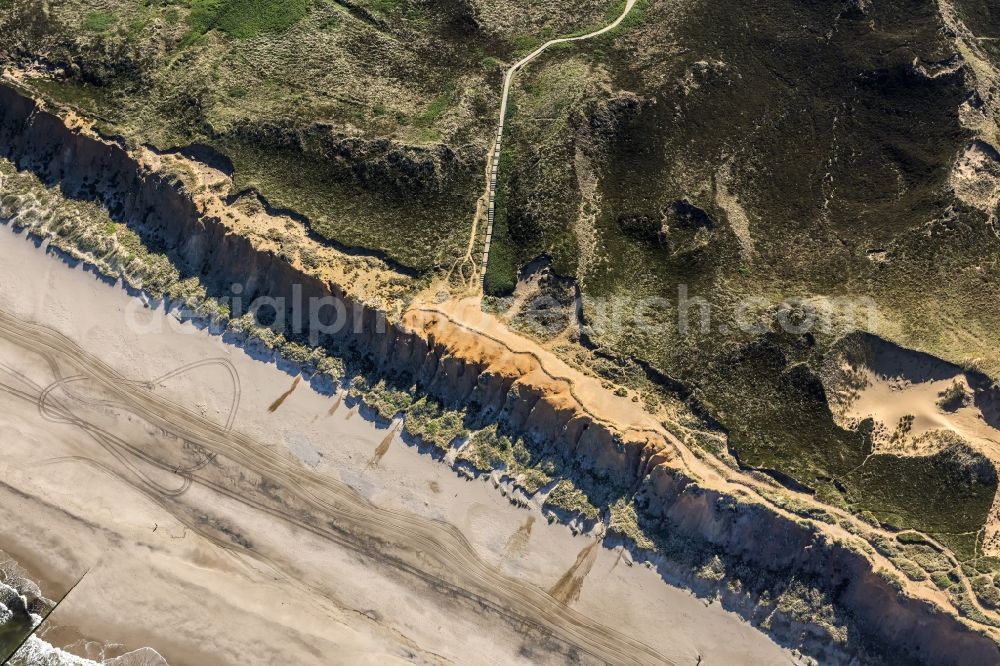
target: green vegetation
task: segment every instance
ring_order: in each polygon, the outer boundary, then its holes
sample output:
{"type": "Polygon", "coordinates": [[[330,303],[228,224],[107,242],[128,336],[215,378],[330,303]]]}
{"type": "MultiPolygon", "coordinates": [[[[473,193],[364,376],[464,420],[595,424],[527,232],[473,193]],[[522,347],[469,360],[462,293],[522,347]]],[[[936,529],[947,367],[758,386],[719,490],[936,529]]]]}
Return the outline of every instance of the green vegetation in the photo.
{"type": "Polygon", "coordinates": [[[238,38],[251,38],[263,32],[284,32],[304,17],[309,5],[308,0],[233,0],[225,4],[214,24],[221,30],[238,38]]]}
{"type": "Polygon", "coordinates": [[[406,419],[405,426],[408,433],[421,438],[421,440],[442,450],[447,450],[455,441],[467,436],[468,432],[464,423],[464,414],[458,411],[446,410],[436,401],[424,396],[412,404],[406,412],[406,419]]]}
{"type": "Polygon", "coordinates": [[[487,71],[491,71],[501,69],[503,66],[503,62],[496,58],[491,56],[485,56],[480,62],[483,69],[487,71]]]}
{"type": "Polygon", "coordinates": [[[542,508],[553,507],[567,512],[579,514],[587,520],[595,520],[599,514],[598,508],[594,506],[587,495],[583,492],[570,480],[564,478],[549,494],[542,508]]]}
{"type": "Polygon", "coordinates": [[[1000,589],[997,585],[995,576],[984,575],[974,578],[971,583],[975,594],[980,603],[989,608],[996,609],[1000,608],[1000,589]]]}
{"type": "MultiPolygon", "coordinates": [[[[239,189],[249,188],[264,193],[273,207],[297,211],[305,215],[316,232],[351,247],[384,252],[404,265],[424,270],[449,264],[465,249],[475,196],[457,197],[447,192],[433,192],[433,184],[397,183],[372,191],[356,181],[351,167],[340,162],[328,163],[319,157],[328,151],[351,150],[352,146],[330,142],[324,137],[315,137],[319,145],[301,149],[289,149],[277,142],[273,144],[240,136],[224,139],[219,143],[236,167],[236,184],[239,189]]],[[[360,165],[378,171],[383,163],[397,155],[373,146],[368,160],[357,154],[360,165]]],[[[454,176],[457,181],[474,178],[470,164],[454,176]]],[[[433,156],[412,167],[424,170],[433,165],[433,156]]]]}
{"type": "MultiPolygon", "coordinates": [[[[734,426],[730,434],[744,464],[776,471],[818,490],[825,501],[860,513],[867,512],[878,522],[900,529],[910,528],[931,534],[954,549],[962,559],[976,556],[975,532],[984,524],[997,489],[996,471],[988,460],[961,441],[952,441],[946,448],[933,456],[919,457],[878,454],[872,455],[870,436],[863,428],[856,431],[843,430],[833,422],[822,383],[803,365],[791,365],[781,350],[783,344],[779,338],[770,338],[770,344],[744,348],[740,354],[726,356],[718,371],[728,373],[730,389],[713,391],[711,409],[734,426]],[[732,420],[729,415],[755,414],[755,421],[732,420]],[[747,383],[733,382],[732,377],[747,377],[747,383]],[[836,487],[821,479],[835,479],[836,487]]],[[[726,381],[718,375],[719,387],[726,381]]]]}
{"type": "Polygon", "coordinates": [[[402,387],[389,386],[384,379],[379,379],[374,385],[370,385],[369,380],[364,377],[356,377],[350,386],[349,395],[353,398],[362,398],[366,404],[377,412],[380,417],[387,420],[392,419],[398,414],[406,412],[413,400],[412,394],[402,387]]]}
{"type": "Polygon", "coordinates": [[[514,36],[511,41],[512,51],[512,56],[516,59],[526,56],[547,40],[551,38],[551,32],[545,32],[541,34],[523,34],[514,36]]]}
{"type": "Polygon", "coordinates": [[[362,4],[367,7],[381,14],[390,14],[396,11],[404,5],[404,0],[364,0],[362,4]]]}
{"type": "Polygon", "coordinates": [[[248,39],[265,32],[284,32],[304,17],[309,6],[309,0],[191,0],[189,22],[192,32],[196,35],[202,35],[212,28],[216,28],[237,38],[248,39]]]}
{"type": "Polygon", "coordinates": [[[411,436],[418,437],[425,443],[443,451],[447,450],[454,442],[468,435],[465,413],[458,411],[445,409],[441,403],[426,395],[415,397],[418,393],[416,387],[396,385],[381,378],[359,375],[353,379],[349,391],[351,397],[361,400],[383,419],[390,420],[404,415],[404,430],[411,436]]]}
{"type": "Polygon", "coordinates": [[[94,202],[64,198],[56,187],[48,187],[29,172],[18,172],[9,161],[0,158],[0,177],[5,181],[0,203],[0,218],[9,219],[12,226],[49,239],[50,246],[63,252],[75,260],[89,262],[103,275],[121,279],[130,287],[144,290],[155,298],[167,298],[180,301],[191,315],[210,320],[232,332],[262,345],[301,365],[304,371],[338,380],[346,373],[343,359],[329,355],[328,350],[307,346],[283,336],[262,325],[249,313],[233,319],[227,304],[212,296],[198,277],[185,277],[167,255],[153,249],[134,231],[125,225],[111,220],[107,210],[94,202]]]}
{"type": "MultiPolygon", "coordinates": [[[[846,477],[859,501],[882,521],[900,527],[914,527],[931,534],[954,551],[962,559],[973,559],[977,552],[977,533],[985,521],[997,490],[996,471],[988,459],[966,447],[948,449],[927,458],[875,455],[855,473],[846,477]]],[[[906,536],[899,539],[905,543],[906,536]]]]}
{"type": "Polygon", "coordinates": [[[967,394],[965,386],[957,380],[939,394],[938,406],[942,409],[948,411],[953,411],[967,405],[972,397],[967,394]]]}
{"type": "Polygon", "coordinates": [[[919,581],[927,580],[928,576],[924,570],[915,563],[905,558],[895,559],[894,562],[904,573],[910,580],[919,581]]]}
{"type": "Polygon", "coordinates": [[[425,128],[433,126],[438,119],[447,109],[453,93],[453,89],[441,93],[435,98],[424,112],[415,118],[413,122],[415,126],[425,128]]]}
{"type": "Polygon", "coordinates": [[[925,537],[921,534],[910,531],[905,531],[896,535],[897,540],[901,543],[906,544],[926,544],[928,543],[925,537]]]}
{"type": "Polygon", "coordinates": [[[952,580],[948,575],[940,573],[936,573],[931,576],[931,579],[936,586],[943,591],[949,589],[954,584],[952,580]]]}
{"type": "Polygon", "coordinates": [[[582,122],[589,103],[584,97],[594,83],[595,74],[579,59],[547,54],[546,61],[555,63],[537,70],[530,68],[519,73],[508,109],[498,183],[494,231],[486,280],[486,293],[497,295],[510,293],[515,286],[519,267],[541,255],[552,256],[553,268],[560,275],[573,275],[576,270],[579,242],[574,229],[580,206],[580,190],[575,166],[579,157],[571,142],[567,142],[564,133],[582,122]]]}
{"type": "Polygon", "coordinates": [[[616,500],[609,508],[610,520],[608,526],[608,532],[619,534],[631,540],[638,548],[650,550],[655,549],[656,545],[646,534],[639,525],[639,521],[634,501],[623,497],[616,500]]]}
{"type": "Polygon", "coordinates": [[[95,203],[63,199],[55,189],[48,189],[35,177],[29,173],[16,171],[9,161],[0,158],[0,176],[5,182],[4,192],[0,200],[0,218],[12,218],[11,225],[18,229],[27,229],[39,235],[52,235],[52,245],[75,258],[92,260],[105,274],[123,277],[128,284],[145,289],[156,296],[177,296],[187,293],[189,285],[184,284],[179,273],[164,255],[150,252],[136,233],[110,219],[106,210],[95,203]]]}
{"type": "MultiPolygon", "coordinates": [[[[831,600],[830,595],[819,588],[800,581],[792,581],[790,585],[776,598],[776,610],[794,621],[810,624],[825,631],[834,643],[846,643],[848,636],[843,626],[844,622],[831,600]]],[[[883,576],[898,588],[900,584],[890,572],[878,571],[883,576]]]]}
{"type": "Polygon", "coordinates": [[[481,182],[482,137],[491,133],[498,85],[495,75],[519,40],[566,33],[601,21],[608,5],[600,0],[548,3],[543,9],[523,0],[499,16],[471,17],[464,7],[429,8],[397,0],[370,0],[350,9],[336,2],[300,0],[185,0],[156,4],[112,0],[96,6],[84,0],[50,6],[43,21],[30,3],[0,15],[0,43],[18,44],[18,53],[42,52],[54,64],[51,77],[32,81],[44,95],[100,117],[102,131],[166,149],[194,143],[207,145],[228,156],[235,168],[238,188],[256,187],[271,204],[305,214],[313,230],[338,245],[367,249],[420,272],[449,265],[462,256],[481,182]],[[405,20],[383,21],[377,17],[404,14],[405,20]],[[87,33],[100,33],[100,48],[95,47],[87,33]],[[37,24],[37,30],[19,30],[24,23],[37,24]]]}
{"type": "Polygon", "coordinates": [[[95,11],[87,14],[84,19],[83,24],[84,29],[91,32],[104,32],[108,30],[116,24],[117,20],[114,14],[103,11],[95,11]]]}
{"type": "MultiPolygon", "coordinates": [[[[613,39],[626,35],[631,31],[646,21],[648,17],[648,10],[653,0],[637,0],[632,10],[622,21],[617,27],[605,34],[602,38],[606,40],[613,39]]],[[[624,8],[624,2],[621,2],[614,10],[610,10],[608,14],[609,21],[620,16],[624,8]]]]}
{"type": "Polygon", "coordinates": [[[504,147],[501,151],[500,167],[495,202],[494,224],[488,264],[484,282],[484,291],[490,295],[502,295],[512,293],[517,282],[517,268],[514,259],[508,224],[508,204],[510,175],[513,163],[510,151],[504,147]]]}
{"type": "Polygon", "coordinates": [[[523,437],[511,437],[498,431],[498,426],[494,424],[473,434],[468,443],[459,454],[459,460],[466,461],[479,471],[486,472],[502,468],[513,478],[524,477],[520,483],[530,492],[534,492],[550,480],[555,468],[551,462],[543,463],[529,444],[523,437]]]}
{"type": "MultiPolygon", "coordinates": [[[[821,628],[835,641],[844,642],[850,619],[841,616],[829,593],[810,581],[782,579],[781,575],[758,567],[741,566],[739,561],[715,550],[714,545],[681,535],[663,520],[653,520],[636,506],[632,496],[617,484],[616,479],[598,476],[602,471],[577,468],[554,443],[537,443],[500,432],[495,424],[475,432],[459,457],[484,470],[502,467],[530,492],[558,480],[546,501],[546,508],[578,514],[588,520],[596,520],[605,509],[610,518],[609,530],[635,542],[641,548],[652,548],[694,568],[702,579],[760,596],[764,605],[772,604],[780,614],[821,628]],[[772,603],[763,593],[774,594],[772,603]]],[[[179,279],[168,259],[146,249],[139,237],[126,226],[109,219],[106,211],[93,203],[64,200],[28,174],[15,172],[8,163],[0,161],[0,174],[15,181],[0,201],[0,215],[11,215],[19,211],[34,211],[14,224],[31,226],[39,233],[54,233],[54,244],[75,252],[83,246],[101,270],[115,276],[135,266],[141,275],[126,273],[131,281],[157,278],[166,290],[222,320],[229,315],[205,295],[203,287],[196,278],[179,279]],[[47,199],[42,206],[29,205],[21,191],[47,199]],[[147,271],[163,259],[162,275],[147,271]]],[[[351,381],[351,395],[362,399],[385,419],[404,413],[408,431],[442,450],[466,433],[465,415],[450,411],[405,384],[397,385],[385,379],[361,376],[351,381]]],[[[286,340],[254,324],[251,317],[229,321],[230,330],[246,333],[295,361],[312,365],[312,369],[338,377],[344,373],[344,365],[295,341],[286,340]]],[[[952,481],[968,485],[988,482],[982,469],[963,450],[940,462],[952,481]]],[[[983,595],[990,596],[986,579],[978,582],[983,595]]],[[[730,508],[735,512],[739,508],[734,500],[730,508]]]]}
{"type": "Polygon", "coordinates": [[[502,156],[495,226],[490,261],[498,254],[497,265],[488,269],[489,293],[500,294],[509,286],[519,267],[542,255],[551,257],[553,268],[558,275],[571,276],[576,272],[580,242],[575,232],[582,196],[579,181],[586,174],[577,174],[577,166],[581,157],[572,141],[567,140],[566,133],[586,122],[585,117],[594,102],[587,98],[602,81],[601,72],[593,70],[578,58],[546,54],[544,67],[532,67],[520,72],[515,84],[505,126],[505,143],[502,156]],[[495,276],[495,288],[489,273],[495,276]]]}

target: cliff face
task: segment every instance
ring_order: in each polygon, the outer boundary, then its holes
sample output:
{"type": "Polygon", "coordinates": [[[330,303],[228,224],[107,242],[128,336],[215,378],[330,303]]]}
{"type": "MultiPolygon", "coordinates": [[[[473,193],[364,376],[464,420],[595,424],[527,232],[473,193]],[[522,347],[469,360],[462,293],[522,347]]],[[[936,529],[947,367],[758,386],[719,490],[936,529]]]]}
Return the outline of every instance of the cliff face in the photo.
{"type": "Polygon", "coordinates": [[[841,545],[818,540],[812,529],[778,514],[761,505],[734,503],[728,495],[701,488],[683,475],[665,466],[659,466],[651,472],[642,501],[647,511],[674,530],[693,539],[704,539],[741,561],[782,577],[822,581],[825,590],[830,591],[840,607],[851,615],[857,626],[870,633],[872,640],[898,655],[899,663],[952,664],[996,664],[1000,658],[1000,652],[993,641],[969,630],[954,618],[921,601],[902,596],[887,580],[875,573],[870,562],[862,555],[841,545]]]}
{"type": "Polygon", "coordinates": [[[552,442],[599,476],[628,487],[642,487],[642,501],[650,518],[681,538],[714,545],[745,566],[761,569],[788,579],[806,577],[819,581],[871,640],[916,662],[936,665],[1000,663],[998,645],[927,603],[899,594],[861,554],[818,538],[814,529],[760,505],[739,501],[721,492],[706,490],[669,465],[674,453],[663,435],[653,430],[622,432],[586,409],[567,380],[551,375],[535,355],[512,349],[502,341],[472,330],[432,309],[412,309],[396,322],[348,295],[344,288],[297,269],[272,251],[262,250],[220,218],[207,215],[177,183],[146,167],[122,147],[68,127],[61,119],[10,87],[0,86],[0,154],[61,188],[67,196],[98,200],[151,244],[163,249],[185,276],[199,276],[211,295],[226,295],[231,284],[241,283],[245,300],[259,296],[284,297],[289,306],[313,298],[335,299],[343,308],[327,308],[319,321],[330,325],[339,313],[344,325],[319,337],[321,341],[365,355],[381,374],[410,377],[421,388],[449,405],[478,409],[486,418],[502,419],[530,437],[552,442]]]}

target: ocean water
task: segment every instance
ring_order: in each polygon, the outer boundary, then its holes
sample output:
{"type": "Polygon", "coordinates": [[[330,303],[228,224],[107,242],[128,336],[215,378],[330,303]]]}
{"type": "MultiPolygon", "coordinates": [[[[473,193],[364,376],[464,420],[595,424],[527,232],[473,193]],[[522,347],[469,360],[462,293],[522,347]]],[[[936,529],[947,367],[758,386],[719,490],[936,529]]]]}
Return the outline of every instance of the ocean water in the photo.
{"type": "Polygon", "coordinates": [[[55,602],[45,597],[36,583],[28,578],[23,569],[13,560],[7,557],[0,550],[0,662],[14,666],[167,666],[167,662],[152,648],[143,648],[116,657],[104,658],[106,646],[90,642],[86,643],[87,653],[96,656],[92,658],[85,658],[53,645],[36,635],[31,635],[8,661],[3,661],[24,639],[27,634],[42,623],[43,617],[54,608],[55,602]]]}
{"type": "Polygon", "coordinates": [[[167,666],[167,662],[154,650],[150,648],[143,648],[114,658],[97,660],[80,657],[64,650],[53,646],[37,636],[31,636],[25,644],[8,663],[12,666],[167,666]]]}

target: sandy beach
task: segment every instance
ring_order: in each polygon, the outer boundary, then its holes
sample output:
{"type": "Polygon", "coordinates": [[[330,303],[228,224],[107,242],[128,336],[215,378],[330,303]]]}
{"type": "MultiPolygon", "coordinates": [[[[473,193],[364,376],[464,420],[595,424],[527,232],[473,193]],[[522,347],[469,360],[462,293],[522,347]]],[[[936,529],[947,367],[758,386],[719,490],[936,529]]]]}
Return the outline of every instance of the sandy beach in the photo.
{"type": "Polygon", "coordinates": [[[397,423],[374,423],[339,391],[318,391],[286,369],[153,307],[77,267],[72,267],[3,226],[0,236],[0,385],[0,429],[4,434],[0,473],[0,547],[40,577],[46,595],[56,599],[82,576],[82,581],[53,615],[43,637],[78,641],[81,637],[113,646],[107,657],[150,646],[174,666],[210,664],[451,663],[582,663],[755,664],[795,663],[792,656],[734,614],[665,582],[655,570],[626,561],[621,552],[545,520],[536,504],[515,508],[487,478],[468,480],[398,436],[397,423]],[[576,583],[564,605],[546,593],[567,576],[576,583]]]}

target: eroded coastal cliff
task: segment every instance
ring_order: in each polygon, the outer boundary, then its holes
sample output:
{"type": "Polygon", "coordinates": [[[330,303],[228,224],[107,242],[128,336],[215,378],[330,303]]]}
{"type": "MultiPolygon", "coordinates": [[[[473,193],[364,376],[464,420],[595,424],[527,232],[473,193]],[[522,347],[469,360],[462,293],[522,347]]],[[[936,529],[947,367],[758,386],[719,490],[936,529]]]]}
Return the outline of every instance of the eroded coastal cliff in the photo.
{"type": "Polygon", "coordinates": [[[179,181],[144,163],[138,147],[129,148],[75,124],[11,85],[0,85],[0,155],[59,189],[65,197],[96,201],[148,243],[164,252],[184,277],[197,278],[209,295],[224,296],[238,283],[246,301],[262,296],[284,299],[291,320],[295,303],[332,298],[343,307],[326,308],[319,316],[323,331],[314,340],[333,353],[360,359],[377,375],[414,386],[451,408],[466,410],[482,423],[501,422],[504,427],[553,449],[600,480],[631,489],[641,512],[639,525],[672,541],[703,544],[720,558],[727,573],[714,582],[723,601],[783,641],[833,659],[865,658],[878,645],[900,663],[949,664],[1000,664],[1000,649],[994,639],[936,601],[908,594],[891,576],[880,575],[874,554],[852,546],[815,523],[774,507],[729,478],[706,476],[689,450],[637,407],[631,411],[610,393],[584,386],[545,355],[498,332],[487,316],[473,317],[466,309],[416,300],[399,313],[374,307],[351,285],[327,279],[245,234],[223,209],[208,207],[179,181]],[[838,643],[790,608],[779,608],[760,597],[765,582],[771,587],[803,582],[832,601],[832,624],[849,629],[838,643]]]}

